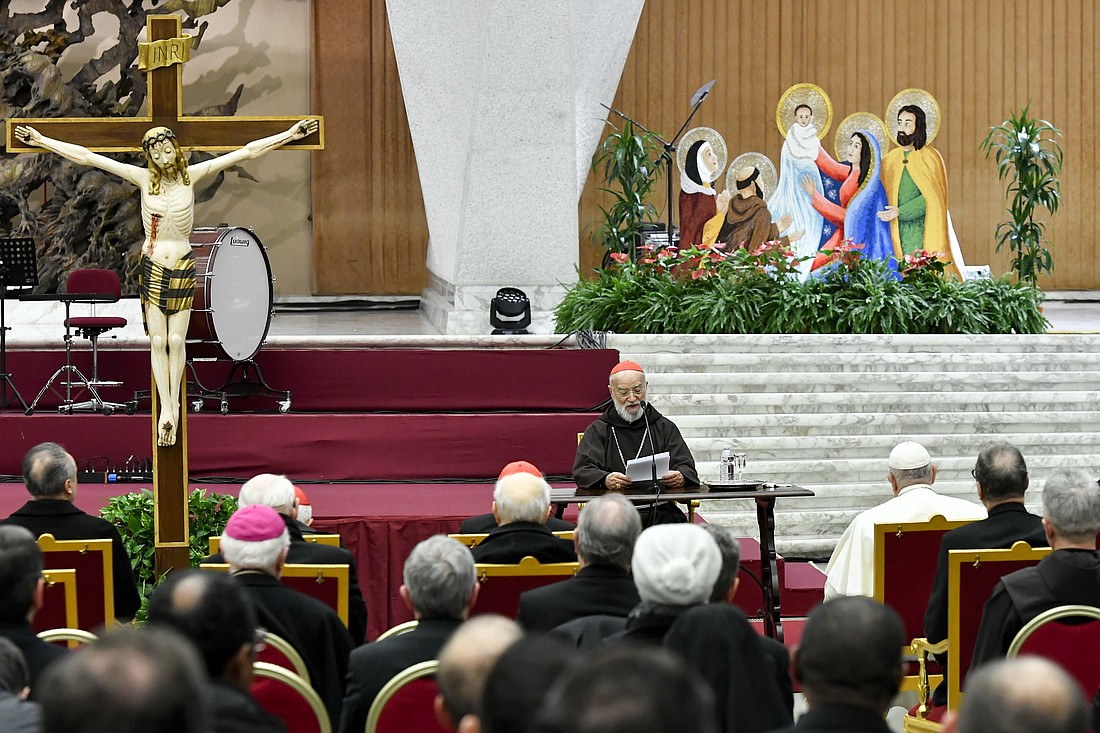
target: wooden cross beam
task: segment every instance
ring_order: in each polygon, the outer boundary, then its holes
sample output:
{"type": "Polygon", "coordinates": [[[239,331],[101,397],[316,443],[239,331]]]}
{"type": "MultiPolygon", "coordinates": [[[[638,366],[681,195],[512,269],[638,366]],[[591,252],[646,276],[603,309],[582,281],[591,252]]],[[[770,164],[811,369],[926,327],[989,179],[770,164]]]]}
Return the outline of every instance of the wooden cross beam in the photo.
{"type": "MultiPolygon", "coordinates": [[[[183,149],[214,151],[236,149],[254,140],[284,132],[292,123],[311,116],[265,117],[202,117],[182,115],[182,65],[189,56],[191,38],[181,35],[181,19],[175,15],[154,15],[147,18],[147,44],[141,44],[141,70],[147,70],[148,115],[138,118],[92,118],[12,119],[7,124],[7,152],[41,153],[43,149],[22,143],[13,135],[16,125],[28,124],[44,135],[100,152],[142,151],[141,142],[144,134],[150,127],[163,126],[171,128],[183,149]]],[[[167,447],[157,445],[157,386],[152,384],[152,445],[154,453],[154,514],[157,573],[189,566],[188,475],[186,448],[187,403],[184,377],[175,444],[167,447]]],[[[323,119],[317,116],[318,131],[280,149],[323,149],[323,119]]]]}

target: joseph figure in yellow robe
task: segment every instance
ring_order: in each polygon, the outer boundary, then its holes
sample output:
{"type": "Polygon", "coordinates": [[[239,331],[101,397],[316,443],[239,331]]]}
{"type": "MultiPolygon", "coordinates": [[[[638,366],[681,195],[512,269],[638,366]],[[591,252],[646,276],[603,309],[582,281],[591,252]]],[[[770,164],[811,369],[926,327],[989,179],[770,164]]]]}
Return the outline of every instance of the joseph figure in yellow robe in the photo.
{"type": "Polygon", "coordinates": [[[946,169],[942,157],[936,149],[927,145],[926,119],[924,111],[918,105],[905,105],[899,111],[897,141],[900,146],[890,151],[883,159],[882,178],[888,201],[885,211],[879,213],[879,219],[889,222],[896,256],[901,264],[905,255],[922,249],[935,254],[947,264],[946,272],[962,279],[957,263],[953,262],[948,231],[948,214],[946,169]]]}

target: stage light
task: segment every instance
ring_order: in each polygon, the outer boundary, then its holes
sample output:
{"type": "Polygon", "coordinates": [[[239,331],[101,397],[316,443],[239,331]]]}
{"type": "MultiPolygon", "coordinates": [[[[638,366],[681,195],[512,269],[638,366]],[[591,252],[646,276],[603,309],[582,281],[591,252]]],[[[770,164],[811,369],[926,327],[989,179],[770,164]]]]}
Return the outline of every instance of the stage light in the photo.
{"type": "Polygon", "coordinates": [[[489,320],[494,329],[492,335],[509,335],[528,334],[527,328],[531,322],[531,312],[529,299],[523,291],[512,287],[499,288],[491,302],[489,320]]]}

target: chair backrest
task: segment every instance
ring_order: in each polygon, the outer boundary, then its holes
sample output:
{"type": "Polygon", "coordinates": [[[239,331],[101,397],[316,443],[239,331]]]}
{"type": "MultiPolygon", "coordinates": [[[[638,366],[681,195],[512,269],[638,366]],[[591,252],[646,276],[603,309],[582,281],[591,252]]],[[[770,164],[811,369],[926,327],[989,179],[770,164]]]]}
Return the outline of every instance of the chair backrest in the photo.
{"type": "Polygon", "coordinates": [[[36,633],[49,629],[68,628],[78,628],[77,582],[75,569],[49,569],[42,572],[45,583],[42,606],[36,613],[33,620],[33,627],[36,633]]]}
{"type": "Polygon", "coordinates": [[[948,560],[948,706],[956,711],[962,699],[962,686],[971,662],[985,603],[1002,577],[1018,570],[1035,565],[1052,550],[1048,547],[1032,548],[1025,542],[1019,541],[1009,549],[973,550],[950,550],[948,560]]]}
{"type": "Polygon", "coordinates": [[[518,564],[492,564],[480,563],[476,564],[478,578],[481,584],[476,603],[470,615],[490,613],[498,614],[510,618],[515,618],[518,608],[519,597],[523,592],[563,580],[576,574],[579,569],[579,562],[551,563],[541,564],[534,557],[526,556],[518,564]]]}
{"type": "Polygon", "coordinates": [[[446,729],[439,724],[434,714],[433,703],[439,689],[434,678],[438,668],[438,660],[431,660],[413,665],[394,676],[384,685],[369,709],[365,729],[366,733],[404,733],[411,730],[420,733],[446,733],[446,729]]]}
{"type": "Polygon", "coordinates": [[[968,524],[970,521],[949,521],[939,514],[924,522],[900,522],[876,524],[874,540],[874,598],[891,607],[900,615],[905,626],[907,640],[924,636],[924,615],[932,590],[941,538],[947,531],[968,524]]]}
{"type": "Polygon", "coordinates": [[[380,641],[389,637],[398,636],[411,632],[418,626],[418,620],[411,620],[399,624],[385,631],[377,637],[376,641],[380,641]]]}
{"type": "Polygon", "coordinates": [[[38,638],[49,643],[62,642],[67,642],[70,648],[74,648],[82,644],[94,642],[98,637],[93,633],[77,628],[52,628],[41,631],[36,634],[38,638]]]}
{"type": "Polygon", "coordinates": [[[284,721],[289,733],[331,733],[331,722],[323,702],[305,678],[280,666],[258,661],[252,665],[255,677],[250,691],[262,709],[284,721]]]}
{"type": "Polygon", "coordinates": [[[270,631],[264,630],[262,635],[263,639],[263,646],[257,654],[257,660],[283,667],[295,673],[304,679],[309,680],[309,672],[299,652],[286,640],[270,631]]]}
{"type": "MultiPolygon", "coordinates": [[[[299,592],[322,601],[336,612],[346,627],[348,623],[349,589],[350,568],[348,564],[288,564],[284,564],[282,575],[280,579],[283,584],[299,592]]],[[[229,572],[229,565],[225,563],[200,563],[199,568],[224,572],[229,572]]]]}
{"type": "MultiPolygon", "coordinates": [[[[319,544],[334,546],[340,546],[340,534],[309,534],[303,533],[303,538],[308,542],[319,544]]],[[[220,535],[211,535],[208,539],[208,551],[210,555],[217,554],[220,550],[220,535]]]]}
{"type": "Polygon", "coordinates": [[[81,269],[72,271],[68,276],[66,284],[66,293],[71,294],[91,294],[113,296],[115,301],[121,297],[121,284],[119,276],[116,271],[107,269],[81,269]]]}
{"type": "MultiPolygon", "coordinates": [[[[455,533],[447,536],[458,541],[464,545],[471,548],[476,547],[488,537],[488,533],[472,533],[468,534],[455,533]]],[[[563,530],[551,532],[555,537],[573,542],[575,530],[563,530]]]]}
{"type": "Polygon", "coordinates": [[[43,534],[38,539],[38,544],[43,554],[44,567],[48,569],[74,569],[76,574],[78,628],[94,632],[104,626],[113,626],[115,622],[113,581],[112,546],[110,539],[74,540],[56,540],[52,534],[43,534]]]}
{"type": "Polygon", "coordinates": [[[1078,681],[1086,702],[1091,702],[1100,684],[1100,667],[1097,663],[1096,653],[1100,648],[1100,609],[1082,605],[1068,605],[1054,608],[1040,614],[1025,625],[1014,639],[1006,655],[1007,659],[1024,654],[1040,656],[1055,662],[1078,681]]]}

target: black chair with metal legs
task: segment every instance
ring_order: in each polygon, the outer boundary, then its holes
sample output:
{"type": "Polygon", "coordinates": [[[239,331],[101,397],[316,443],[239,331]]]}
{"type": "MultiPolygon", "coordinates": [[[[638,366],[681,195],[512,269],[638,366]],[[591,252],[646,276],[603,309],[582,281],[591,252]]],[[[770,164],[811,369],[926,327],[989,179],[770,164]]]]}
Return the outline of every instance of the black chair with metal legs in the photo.
{"type": "Polygon", "coordinates": [[[116,271],[103,269],[74,270],[68,277],[66,289],[67,293],[58,297],[65,305],[65,341],[66,363],[53,374],[35,398],[27,412],[31,413],[48,389],[60,399],[59,412],[66,413],[81,411],[111,413],[117,409],[126,409],[125,404],[104,401],[97,392],[97,387],[122,385],[119,381],[100,380],[98,372],[98,340],[100,335],[112,329],[127,326],[127,319],[116,316],[97,316],[94,309],[97,303],[117,302],[121,296],[121,283],[116,271]],[[72,363],[72,342],[74,329],[83,338],[89,339],[92,345],[93,373],[90,380],[72,363]],[[71,306],[74,302],[92,304],[92,314],[87,316],[71,316],[71,306]],[[74,402],[73,390],[87,389],[91,398],[82,402],[74,402]],[[64,374],[63,382],[58,380],[64,374]]]}

